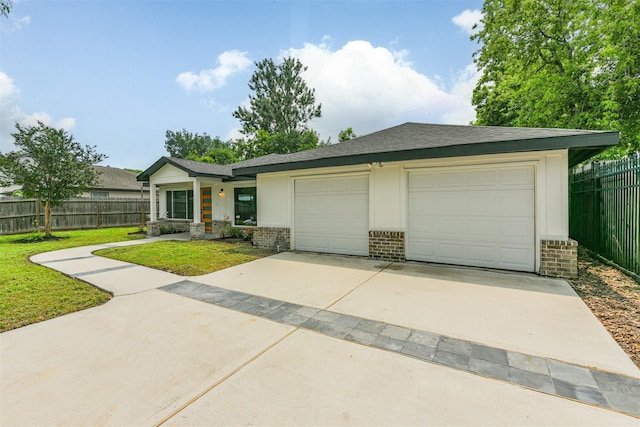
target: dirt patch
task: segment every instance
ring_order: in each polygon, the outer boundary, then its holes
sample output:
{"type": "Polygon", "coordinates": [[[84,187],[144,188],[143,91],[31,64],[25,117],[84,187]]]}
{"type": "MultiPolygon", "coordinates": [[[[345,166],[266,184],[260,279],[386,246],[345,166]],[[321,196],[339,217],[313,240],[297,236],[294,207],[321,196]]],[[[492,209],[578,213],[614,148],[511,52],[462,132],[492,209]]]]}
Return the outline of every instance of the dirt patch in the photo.
{"type": "Polygon", "coordinates": [[[610,266],[605,264],[594,258],[585,249],[579,249],[578,262],[578,278],[574,280],[568,280],[570,284],[635,364],[640,368],[640,284],[633,278],[610,266]]]}

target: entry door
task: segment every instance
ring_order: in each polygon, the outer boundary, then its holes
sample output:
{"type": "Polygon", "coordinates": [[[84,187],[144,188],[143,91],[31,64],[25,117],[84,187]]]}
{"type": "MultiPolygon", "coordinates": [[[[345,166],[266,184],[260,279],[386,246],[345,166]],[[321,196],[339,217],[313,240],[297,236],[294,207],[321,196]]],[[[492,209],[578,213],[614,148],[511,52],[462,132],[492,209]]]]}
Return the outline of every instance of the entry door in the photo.
{"type": "Polygon", "coordinates": [[[205,231],[212,231],[212,187],[201,187],[201,220],[205,225],[205,231]]]}

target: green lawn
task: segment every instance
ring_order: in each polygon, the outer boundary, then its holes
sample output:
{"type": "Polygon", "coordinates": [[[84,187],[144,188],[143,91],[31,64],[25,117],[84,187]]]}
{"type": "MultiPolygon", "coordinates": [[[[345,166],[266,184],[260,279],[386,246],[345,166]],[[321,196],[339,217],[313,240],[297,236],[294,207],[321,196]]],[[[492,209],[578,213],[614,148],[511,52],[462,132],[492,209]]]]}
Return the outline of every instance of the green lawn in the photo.
{"type": "Polygon", "coordinates": [[[144,237],[144,235],[128,233],[136,231],[136,228],[114,228],[106,229],[59,232],[54,232],[54,236],[60,240],[38,241],[39,235],[28,234],[0,236],[0,332],[5,331],[102,304],[110,299],[110,295],[81,281],[71,278],[51,269],[31,263],[29,257],[39,253],[67,248],[120,241],[132,240],[144,237]],[[31,243],[18,243],[19,240],[37,240],[31,243]]]}
{"type": "Polygon", "coordinates": [[[137,264],[185,276],[192,276],[205,274],[227,268],[273,254],[272,251],[258,249],[245,242],[203,241],[186,242],[182,241],[159,241],[152,243],[119,248],[112,248],[96,251],[97,255],[137,264]]]}

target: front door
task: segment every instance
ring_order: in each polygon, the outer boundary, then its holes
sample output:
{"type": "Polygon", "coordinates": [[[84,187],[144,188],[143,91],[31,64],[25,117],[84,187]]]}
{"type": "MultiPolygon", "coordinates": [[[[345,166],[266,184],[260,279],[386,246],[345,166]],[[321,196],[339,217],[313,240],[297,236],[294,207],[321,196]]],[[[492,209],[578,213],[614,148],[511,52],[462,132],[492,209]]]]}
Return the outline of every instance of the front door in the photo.
{"type": "Polygon", "coordinates": [[[212,231],[212,187],[201,187],[201,220],[205,225],[205,231],[212,231]]]}

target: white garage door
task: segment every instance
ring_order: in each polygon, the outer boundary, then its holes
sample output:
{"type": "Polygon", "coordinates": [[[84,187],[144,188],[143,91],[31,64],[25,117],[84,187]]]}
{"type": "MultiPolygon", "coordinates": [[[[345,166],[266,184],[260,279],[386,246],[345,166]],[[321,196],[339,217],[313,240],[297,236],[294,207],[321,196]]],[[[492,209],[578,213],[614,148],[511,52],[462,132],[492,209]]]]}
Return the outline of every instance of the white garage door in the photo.
{"type": "Polygon", "coordinates": [[[357,176],[326,178],[300,179],[295,181],[294,230],[295,250],[360,255],[368,255],[368,235],[369,223],[368,218],[369,204],[368,191],[369,187],[368,176],[362,175],[357,176]]]}
{"type": "Polygon", "coordinates": [[[534,172],[532,165],[512,167],[445,169],[409,173],[407,259],[533,272],[535,267],[534,172]]]}

